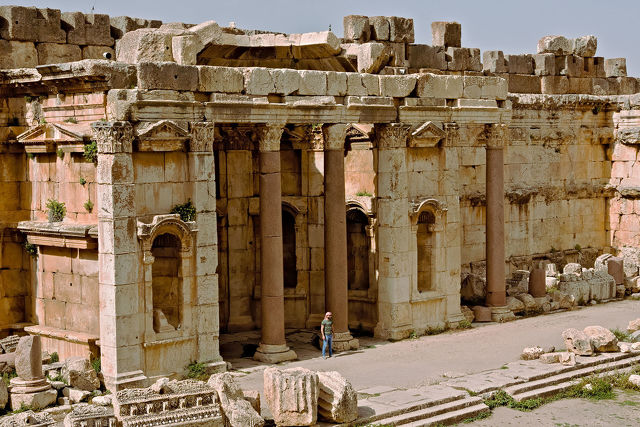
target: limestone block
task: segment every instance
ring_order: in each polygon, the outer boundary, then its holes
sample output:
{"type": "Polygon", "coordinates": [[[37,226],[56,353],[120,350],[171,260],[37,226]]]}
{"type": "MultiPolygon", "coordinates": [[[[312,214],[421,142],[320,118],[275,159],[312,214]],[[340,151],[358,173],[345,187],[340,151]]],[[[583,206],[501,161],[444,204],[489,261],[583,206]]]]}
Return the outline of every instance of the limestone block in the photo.
{"type": "Polygon", "coordinates": [[[193,91],[197,90],[198,84],[198,69],[194,66],[182,66],[172,62],[143,62],[138,65],[137,76],[139,89],[163,89],[189,91],[193,91]]]}
{"type": "Polygon", "coordinates": [[[216,92],[239,93],[244,89],[244,78],[241,70],[235,68],[229,67],[197,66],[198,74],[198,83],[197,90],[201,92],[216,92]]]}
{"type": "Polygon", "coordinates": [[[6,408],[5,407],[8,402],[9,395],[8,394],[8,390],[6,382],[4,380],[0,381],[0,409],[6,408]]]}
{"type": "Polygon", "coordinates": [[[106,46],[86,46],[82,48],[82,59],[93,59],[100,60],[105,59],[105,54],[108,58],[115,58],[115,52],[113,48],[106,46]]]}
{"type": "Polygon", "coordinates": [[[565,55],[563,56],[556,56],[556,72],[560,75],[564,75],[570,77],[581,77],[584,69],[584,58],[579,57],[574,55],[565,55]]]}
{"type": "Polygon", "coordinates": [[[583,77],[594,77],[601,78],[606,77],[604,66],[604,58],[600,57],[588,57],[584,59],[583,77]]]}
{"type": "Polygon", "coordinates": [[[640,318],[634,320],[631,320],[629,323],[627,329],[628,332],[631,333],[635,332],[639,330],[640,330],[640,318]]]}
{"type": "MultiPolygon", "coordinates": [[[[344,96],[348,94],[347,85],[347,73],[341,72],[326,72],[327,80],[327,95],[334,96],[344,96]]],[[[277,81],[276,83],[276,89],[278,86],[277,81]]]]}
{"type": "Polygon", "coordinates": [[[516,314],[521,313],[525,311],[525,307],[524,303],[517,298],[512,296],[507,296],[506,299],[507,308],[516,314]]]}
{"type": "Polygon", "coordinates": [[[444,46],[445,48],[452,47],[461,47],[461,25],[456,22],[446,22],[439,21],[431,23],[432,39],[432,46],[444,46]]]}
{"type": "Polygon", "coordinates": [[[368,42],[370,43],[365,43],[359,46],[357,52],[357,68],[360,73],[377,73],[389,63],[393,55],[391,47],[386,44],[374,42],[368,42]]]}
{"type": "Polygon", "coordinates": [[[61,370],[61,374],[66,383],[77,389],[88,391],[92,391],[100,388],[100,382],[95,371],[92,366],[89,360],[85,358],[75,356],[65,360],[64,365],[61,370]]]}
{"type": "Polygon", "coordinates": [[[483,70],[494,73],[505,73],[508,71],[508,67],[504,57],[503,51],[495,50],[491,51],[483,51],[483,70]]]}
{"type": "Polygon", "coordinates": [[[559,281],[558,280],[556,277],[546,277],[545,280],[545,285],[547,290],[551,288],[556,287],[559,281]]]}
{"type": "Polygon", "coordinates": [[[415,39],[414,34],[414,24],[413,19],[394,16],[387,17],[389,24],[389,42],[410,43],[414,43],[415,39]]]}
{"type": "Polygon", "coordinates": [[[327,372],[318,372],[319,389],[318,406],[318,412],[321,418],[329,422],[342,423],[348,423],[353,421],[358,417],[357,402],[357,394],[351,385],[339,372],[333,371],[327,372]]]}
{"type": "Polygon", "coordinates": [[[255,410],[259,415],[261,411],[260,398],[260,393],[256,390],[247,390],[245,391],[244,392],[244,397],[251,405],[254,410],[255,410]]]}
{"type": "Polygon", "coordinates": [[[120,39],[116,45],[116,56],[118,61],[134,64],[146,61],[173,61],[172,38],[175,36],[181,35],[184,31],[167,29],[163,30],[142,28],[134,31],[128,32],[120,39]]]}
{"type": "Polygon", "coordinates": [[[597,40],[596,36],[590,35],[575,38],[573,42],[573,54],[582,57],[594,57],[597,49],[597,40]]]}
{"type": "Polygon", "coordinates": [[[605,60],[604,65],[605,73],[606,77],[626,77],[627,75],[626,58],[610,58],[605,60]]]}
{"type": "Polygon", "coordinates": [[[561,363],[566,366],[574,366],[576,365],[576,361],[575,354],[570,352],[560,352],[560,363],[561,363]]]}
{"type": "Polygon", "coordinates": [[[422,97],[444,98],[451,99],[461,98],[463,96],[464,88],[464,80],[462,76],[444,75],[438,75],[427,73],[419,75],[416,90],[417,96],[422,97]]]}
{"type": "Polygon", "coordinates": [[[573,51],[573,41],[562,36],[554,36],[552,35],[543,37],[538,41],[537,48],[537,53],[552,53],[556,55],[570,55],[573,51]]]}
{"type": "Polygon", "coordinates": [[[406,97],[410,95],[416,87],[417,79],[416,75],[408,75],[404,76],[379,76],[380,88],[380,92],[381,96],[400,97],[406,97]]]}
{"type": "Polygon", "coordinates": [[[111,34],[114,38],[118,39],[122,38],[124,34],[142,28],[159,28],[162,24],[162,22],[158,20],[149,20],[138,18],[133,18],[126,16],[119,16],[115,17],[110,17],[111,34]]]}
{"type": "Polygon", "coordinates": [[[348,41],[366,42],[370,39],[371,33],[371,26],[368,17],[360,15],[348,15],[343,18],[344,39],[348,41]]]}
{"type": "Polygon", "coordinates": [[[543,53],[531,55],[534,63],[534,74],[541,76],[554,75],[556,74],[556,68],[555,55],[550,53],[543,53]]]}
{"type": "Polygon", "coordinates": [[[589,356],[594,354],[594,350],[593,345],[591,341],[587,335],[583,332],[576,329],[571,328],[563,331],[562,335],[568,352],[574,353],[578,355],[589,356]]]}
{"type": "Polygon", "coordinates": [[[568,79],[569,85],[568,92],[566,93],[573,94],[591,94],[593,90],[592,87],[592,78],[576,77],[572,77],[568,79]]]}
{"type": "Polygon", "coordinates": [[[36,47],[38,54],[38,61],[39,65],[51,64],[78,61],[82,59],[82,53],[80,47],[75,45],[50,43],[38,43],[36,47]]]}
{"type": "Polygon", "coordinates": [[[376,16],[368,18],[371,26],[371,40],[388,41],[389,39],[390,26],[387,17],[381,16],[376,16]]]}
{"type": "Polygon", "coordinates": [[[563,271],[564,274],[576,274],[581,275],[582,273],[582,267],[580,264],[576,263],[567,263],[564,268],[563,271]]]}
{"type": "Polygon", "coordinates": [[[532,55],[528,54],[523,54],[521,55],[507,55],[508,71],[511,74],[533,74],[534,68],[532,55]]]}
{"type": "Polygon", "coordinates": [[[36,67],[38,64],[38,54],[36,49],[34,43],[30,42],[14,41],[0,40],[0,69],[5,69],[29,67],[36,67]]]}
{"type": "Polygon", "coordinates": [[[536,301],[531,295],[527,293],[522,293],[524,294],[518,294],[514,296],[521,301],[524,304],[526,313],[527,312],[535,312],[539,310],[540,308],[536,301]]]}
{"type": "Polygon", "coordinates": [[[321,96],[326,95],[327,89],[327,76],[325,72],[312,70],[303,70],[299,71],[300,77],[300,84],[298,92],[299,95],[317,95],[321,96]]]}
{"type": "Polygon", "coordinates": [[[539,358],[540,362],[547,364],[558,363],[560,363],[561,353],[557,352],[554,352],[550,353],[546,353],[542,354],[539,358]]]}
{"type": "Polygon", "coordinates": [[[528,293],[530,272],[526,270],[516,270],[512,275],[511,279],[507,279],[506,291],[509,296],[513,296],[528,293]]]}
{"type": "Polygon", "coordinates": [[[451,71],[462,71],[466,70],[481,71],[483,66],[480,63],[480,51],[477,49],[450,47],[446,49],[447,69],[451,71]],[[477,59],[472,58],[476,54],[477,59]]]}
{"type": "Polygon", "coordinates": [[[84,14],[80,12],[66,12],[61,14],[61,20],[67,31],[67,43],[81,45],[110,46],[114,46],[114,40],[111,36],[110,20],[108,15],[102,14],[84,14]]]}
{"type": "Polygon", "coordinates": [[[535,347],[530,347],[524,348],[521,354],[521,359],[524,360],[534,360],[540,358],[540,356],[545,352],[542,348],[538,346],[533,346],[535,347]]]}
{"type": "Polygon", "coordinates": [[[244,76],[244,89],[246,94],[253,95],[267,95],[275,92],[273,76],[267,68],[256,67],[254,68],[245,68],[243,72],[244,76]]]}
{"type": "Polygon", "coordinates": [[[89,75],[100,75],[105,77],[111,88],[129,88],[137,84],[137,71],[135,66],[118,62],[105,60],[88,59],[72,64],[72,69],[79,68],[89,75]]]}
{"type": "Polygon", "coordinates": [[[7,6],[0,6],[0,21],[4,21],[5,25],[0,25],[0,38],[10,40],[34,41],[52,43],[66,43],[66,33],[61,27],[61,23],[60,19],[61,15],[60,10],[54,9],[37,9],[33,7],[7,6]]]}
{"type": "Polygon", "coordinates": [[[609,257],[607,260],[607,273],[613,277],[615,281],[616,285],[624,284],[625,273],[624,270],[624,262],[623,258],[615,257],[609,257]]]}
{"type": "Polygon", "coordinates": [[[609,330],[601,326],[589,326],[584,329],[584,333],[589,339],[594,350],[598,352],[615,352],[619,350],[617,345],[618,341],[615,335],[609,330]]]}
{"type": "Polygon", "coordinates": [[[84,390],[77,389],[72,387],[65,387],[62,391],[63,396],[69,399],[70,403],[79,403],[87,400],[91,396],[91,392],[84,390]]]}
{"type": "Polygon", "coordinates": [[[111,406],[113,397],[112,395],[104,395],[100,396],[97,396],[93,398],[92,397],[91,403],[95,405],[104,406],[111,406]]]}
{"type": "Polygon", "coordinates": [[[488,322],[492,321],[491,312],[491,308],[482,306],[474,306],[472,308],[476,322],[488,322]]]}
{"type": "Polygon", "coordinates": [[[410,68],[430,68],[442,70],[446,70],[447,66],[444,47],[440,46],[431,46],[419,44],[411,44],[407,46],[407,55],[410,68]]]}
{"type": "Polygon", "coordinates": [[[194,34],[188,34],[186,35],[182,35],[174,36],[171,41],[172,51],[172,59],[177,63],[181,65],[197,65],[197,54],[204,49],[205,45],[201,41],[199,37],[194,34]]]}
{"type": "Polygon", "coordinates": [[[317,409],[319,388],[318,381],[318,376],[315,372],[302,368],[293,368],[282,370],[275,368],[267,368],[264,372],[264,396],[273,416],[276,426],[303,425],[311,426],[317,422],[317,409]]]}
{"type": "Polygon", "coordinates": [[[15,411],[23,406],[27,406],[35,410],[43,409],[57,401],[57,391],[49,388],[49,390],[32,393],[10,393],[10,408],[15,411]]]}
{"type": "Polygon", "coordinates": [[[188,29],[188,33],[196,35],[200,43],[204,47],[210,44],[220,44],[221,42],[223,32],[219,25],[218,25],[216,21],[211,20],[203,22],[188,29]]]}
{"type": "Polygon", "coordinates": [[[622,353],[629,353],[633,350],[631,350],[632,343],[622,342],[618,342],[618,351],[622,353]]]}
{"type": "Polygon", "coordinates": [[[19,378],[29,381],[41,379],[43,378],[42,364],[41,355],[42,357],[41,340],[40,336],[26,336],[20,338],[20,339],[15,352],[15,370],[19,378]]]}
{"type": "Polygon", "coordinates": [[[541,92],[544,94],[564,94],[568,93],[569,85],[568,78],[565,76],[542,76],[541,79],[541,92]]]}
{"type": "Polygon", "coordinates": [[[217,391],[221,407],[223,414],[227,421],[226,425],[237,426],[254,426],[259,427],[264,425],[264,421],[252,406],[250,402],[245,399],[242,391],[235,381],[232,375],[227,372],[219,374],[215,374],[210,377],[206,384],[217,391]]]}

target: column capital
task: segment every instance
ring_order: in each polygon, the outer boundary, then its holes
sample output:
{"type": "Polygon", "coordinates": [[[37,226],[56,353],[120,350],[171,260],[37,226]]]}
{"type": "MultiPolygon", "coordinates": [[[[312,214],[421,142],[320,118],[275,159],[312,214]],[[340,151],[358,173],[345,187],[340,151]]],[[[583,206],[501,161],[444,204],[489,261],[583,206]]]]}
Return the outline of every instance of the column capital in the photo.
{"type": "Polygon", "coordinates": [[[213,144],[215,137],[215,124],[212,122],[191,122],[191,137],[189,147],[190,152],[211,152],[213,149],[213,144]]]}
{"type": "Polygon", "coordinates": [[[132,144],[134,136],[132,124],[124,121],[106,122],[108,121],[98,121],[91,124],[94,138],[97,144],[98,153],[104,154],[127,153],[132,153],[132,144]]]}
{"type": "Polygon", "coordinates": [[[411,126],[406,124],[398,123],[393,123],[389,124],[374,124],[374,139],[378,148],[395,148],[406,147],[408,137],[411,126]]]}
{"type": "Polygon", "coordinates": [[[508,137],[508,126],[504,124],[485,124],[484,136],[486,141],[486,147],[489,149],[501,149],[503,148],[508,137]]]}
{"type": "Polygon", "coordinates": [[[347,128],[347,124],[326,124],[322,126],[322,131],[324,142],[324,150],[344,150],[347,128]]]}
{"type": "Polygon", "coordinates": [[[257,128],[257,133],[259,141],[259,152],[271,152],[280,150],[280,144],[285,125],[284,123],[268,123],[257,128]]]}
{"type": "Polygon", "coordinates": [[[445,145],[450,147],[458,145],[459,140],[460,136],[460,126],[455,122],[448,122],[443,125],[445,133],[445,145]]]}

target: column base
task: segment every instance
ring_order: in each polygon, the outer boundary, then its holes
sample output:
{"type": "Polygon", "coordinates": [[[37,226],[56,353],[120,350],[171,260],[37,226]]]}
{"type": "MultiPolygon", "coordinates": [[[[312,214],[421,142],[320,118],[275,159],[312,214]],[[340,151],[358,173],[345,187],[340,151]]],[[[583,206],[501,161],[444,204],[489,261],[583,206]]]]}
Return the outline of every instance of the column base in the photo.
{"type": "Polygon", "coordinates": [[[114,377],[104,376],[105,387],[112,392],[115,392],[123,389],[144,387],[147,385],[148,379],[142,370],[127,372],[118,374],[114,377]]]}
{"type": "Polygon", "coordinates": [[[261,342],[253,357],[254,360],[266,363],[277,363],[287,361],[296,360],[298,355],[285,344],[281,345],[270,345],[262,343],[261,342]]]}
{"type": "Polygon", "coordinates": [[[229,370],[228,366],[228,362],[222,361],[218,361],[214,362],[209,362],[204,364],[206,372],[210,374],[214,374],[226,372],[228,370],[229,370]]]}
{"type": "Polygon", "coordinates": [[[16,377],[10,380],[11,390],[12,393],[28,394],[29,393],[36,393],[44,391],[51,389],[51,385],[45,380],[45,378],[33,380],[24,380],[20,377],[16,377]]]}
{"type": "Polygon", "coordinates": [[[333,343],[332,347],[333,351],[338,351],[357,350],[359,347],[359,339],[353,338],[350,332],[346,331],[347,332],[335,333],[333,335],[333,343]]]}
{"type": "Polygon", "coordinates": [[[512,311],[505,306],[503,307],[490,307],[491,311],[491,320],[495,322],[499,322],[501,323],[514,320],[517,318],[512,311]]]}
{"type": "Polygon", "coordinates": [[[454,329],[458,327],[460,323],[461,322],[466,320],[465,316],[461,313],[457,313],[453,315],[452,315],[447,318],[447,327],[450,328],[454,329]]]}

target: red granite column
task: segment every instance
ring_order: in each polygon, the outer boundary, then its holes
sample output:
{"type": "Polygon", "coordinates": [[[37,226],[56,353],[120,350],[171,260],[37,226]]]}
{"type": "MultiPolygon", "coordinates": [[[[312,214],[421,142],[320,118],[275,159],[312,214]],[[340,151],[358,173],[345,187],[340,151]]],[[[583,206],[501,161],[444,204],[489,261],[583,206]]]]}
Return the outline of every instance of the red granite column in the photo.
{"type": "Polygon", "coordinates": [[[286,345],[284,322],[283,246],[282,231],[281,175],[280,166],[280,141],[284,124],[269,125],[259,128],[259,154],[260,176],[259,181],[260,203],[260,231],[261,247],[260,251],[261,269],[261,309],[262,333],[261,342],[254,356],[254,360],[271,363],[297,359],[297,354],[286,345]]]}
{"type": "Polygon", "coordinates": [[[346,134],[346,125],[336,124],[323,126],[324,146],[324,183],[325,197],[324,210],[325,214],[324,231],[325,244],[324,248],[325,272],[325,309],[333,313],[334,326],[333,349],[340,351],[358,348],[358,340],[353,338],[348,329],[348,276],[347,253],[346,209],[345,200],[344,155],[344,145],[346,134]]]}
{"type": "Polygon", "coordinates": [[[506,320],[514,315],[506,307],[505,255],[504,212],[504,167],[503,152],[504,138],[507,130],[505,125],[488,125],[487,132],[486,159],[486,253],[487,275],[487,293],[486,302],[488,306],[492,307],[492,319],[499,321],[506,320]]]}

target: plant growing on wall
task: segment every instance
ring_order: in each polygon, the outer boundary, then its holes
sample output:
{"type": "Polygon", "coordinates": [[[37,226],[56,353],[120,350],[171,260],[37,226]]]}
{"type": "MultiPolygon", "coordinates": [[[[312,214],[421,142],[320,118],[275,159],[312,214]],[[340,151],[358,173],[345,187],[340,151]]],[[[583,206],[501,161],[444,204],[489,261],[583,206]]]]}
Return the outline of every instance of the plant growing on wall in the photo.
{"type": "Polygon", "coordinates": [[[63,220],[66,214],[66,208],[65,204],[56,200],[52,199],[48,199],[46,206],[48,210],[48,216],[49,222],[59,222],[63,220]]]}
{"type": "Polygon", "coordinates": [[[36,257],[37,255],[37,246],[34,244],[32,244],[27,241],[25,241],[24,246],[25,251],[32,257],[36,257]]]}
{"type": "Polygon", "coordinates": [[[175,214],[179,214],[181,219],[186,222],[195,220],[196,210],[191,201],[192,200],[188,200],[188,202],[174,206],[169,213],[175,214]]]}
{"type": "Polygon", "coordinates": [[[97,163],[97,156],[98,152],[97,148],[97,144],[95,141],[91,141],[88,143],[84,144],[83,150],[84,149],[83,157],[88,161],[90,161],[94,163],[97,163]]]}
{"type": "Polygon", "coordinates": [[[58,148],[57,151],[57,156],[61,159],[65,158],[64,157],[64,152],[62,148],[58,148]]]}
{"type": "Polygon", "coordinates": [[[85,209],[89,212],[92,212],[94,205],[92,201],[91,200],[87,200],[83,205],[85,209]]]}
{"type": "Polygon", "coordinates": [[[79,182],[83,187],[86,183],[86,179],[82,177],[79,178],[79,182]]]}
{"type": "Polygon", "coordinates": [[[67,123],[77,124],[78,122],[76,118],[74,117],[70,117],[66,119],[63,121],[67,123]]]}

